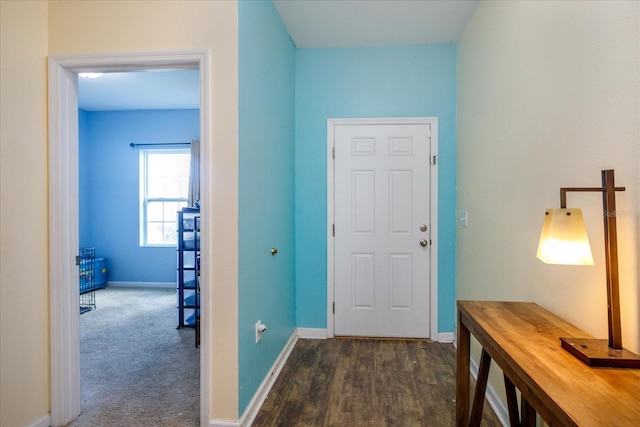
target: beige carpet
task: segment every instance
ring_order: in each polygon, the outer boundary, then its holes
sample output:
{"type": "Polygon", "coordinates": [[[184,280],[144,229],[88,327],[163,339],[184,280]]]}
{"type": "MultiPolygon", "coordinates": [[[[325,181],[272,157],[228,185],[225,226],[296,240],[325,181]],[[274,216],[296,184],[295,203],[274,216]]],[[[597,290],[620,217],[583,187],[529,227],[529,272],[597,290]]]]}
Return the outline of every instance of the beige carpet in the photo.
{"type": "Polygon", "coordinates": [[[149,289],[109,288],[96,292],[96,309],[80,315],[81,345],[81,416],[68,427],[129,426],[199,426],[199,350],[195,347],[194,328],[176,329],[176,291],[171,289],[149,289]]]}

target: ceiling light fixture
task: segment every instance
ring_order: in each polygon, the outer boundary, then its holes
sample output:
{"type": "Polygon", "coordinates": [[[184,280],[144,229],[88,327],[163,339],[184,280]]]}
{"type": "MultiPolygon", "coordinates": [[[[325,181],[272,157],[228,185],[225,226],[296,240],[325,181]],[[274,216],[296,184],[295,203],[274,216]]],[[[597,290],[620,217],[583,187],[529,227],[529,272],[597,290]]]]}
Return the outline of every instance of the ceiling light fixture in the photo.
{"type": "Polygon", "coordinates": [[[101,77],[104,74],[100,72],[83,72],[78,74],[81,77],[89,79],[93,79],[101,77]]]}

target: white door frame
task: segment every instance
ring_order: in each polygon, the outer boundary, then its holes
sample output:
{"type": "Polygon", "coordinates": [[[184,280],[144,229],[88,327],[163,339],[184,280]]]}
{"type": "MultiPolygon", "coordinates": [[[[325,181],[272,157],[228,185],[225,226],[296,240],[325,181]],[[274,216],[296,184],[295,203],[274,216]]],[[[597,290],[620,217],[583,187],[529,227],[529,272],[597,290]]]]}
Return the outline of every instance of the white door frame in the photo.
{"type": "MultiPolygon", "coordinates": [[[[80,359],[78,269],[75,263],[79,245],[78,198],[78,102],[77,73],[85,71],[130,71],[155,68],[199,68],[200,79],[201,190],[203,194],[211,194],[212,175],[203,164],[209,164],[212,151],[210,144],[210,63],[208,50],[190,50],[186,51],[144,52],[58,56],[49,56],[48,63],[49,176],[49,271],[50,311],[51,426],[62,426],[75,419],[80,413],[80,359]]],[[[211,333],[209,298],[210,269],[203,265],[202,274],[201,325],[200,372],[200,418],[204,422],[209,420],[210,349],[211,333]]],[[[203,232],[201,239],[202,251],[209,251],[209,234],[203,232]]],[[[202,207],[203,218],[209,218],[206,204],[202,207]]]]}
{"type": "Polygon", "coordinates": [[[327,333],[327,337],[333,337],[335,332],[334,298],[335,292],[335,252],[333,230],[333,224],[335,224],[335,186],[333,150],[335,139],[335,127],[339,125],[407,125],[411,124],[430,125],[431,130],[430,171],[430,227],[431,231],[430,272],[430,339],[438,341],[438,270],[437,266],[438,252],[438,170],[437,166],[438,144],[438,117],[420,117],[418,118],[399,118],[327,119],[327,333]]]}

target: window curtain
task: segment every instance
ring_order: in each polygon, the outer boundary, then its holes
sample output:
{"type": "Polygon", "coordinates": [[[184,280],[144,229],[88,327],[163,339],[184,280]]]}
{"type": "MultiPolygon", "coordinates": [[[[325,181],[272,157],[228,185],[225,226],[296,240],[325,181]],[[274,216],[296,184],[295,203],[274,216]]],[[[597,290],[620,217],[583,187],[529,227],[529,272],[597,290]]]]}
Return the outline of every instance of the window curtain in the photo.
{"type": "Polygon", "coordinates": [[[200,140],[192,140],[190,146],[191,146],[190,169],[189,183],[188,204],[191,207],[199,206],[200,194],[200,140]]]}

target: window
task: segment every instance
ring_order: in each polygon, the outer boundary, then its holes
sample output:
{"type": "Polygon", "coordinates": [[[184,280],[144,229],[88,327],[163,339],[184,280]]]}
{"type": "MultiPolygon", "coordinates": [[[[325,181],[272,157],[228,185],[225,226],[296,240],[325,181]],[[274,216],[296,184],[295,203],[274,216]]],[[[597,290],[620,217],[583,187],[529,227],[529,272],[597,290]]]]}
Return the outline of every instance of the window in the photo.
{"type": "Polygon", "coordinates": [[[186,206],[188,201],[190,150],[186,149],[176,149],[172,150],[140,150],[140,246],[175,246],[177,242],[177,211],[186,206]]]}

